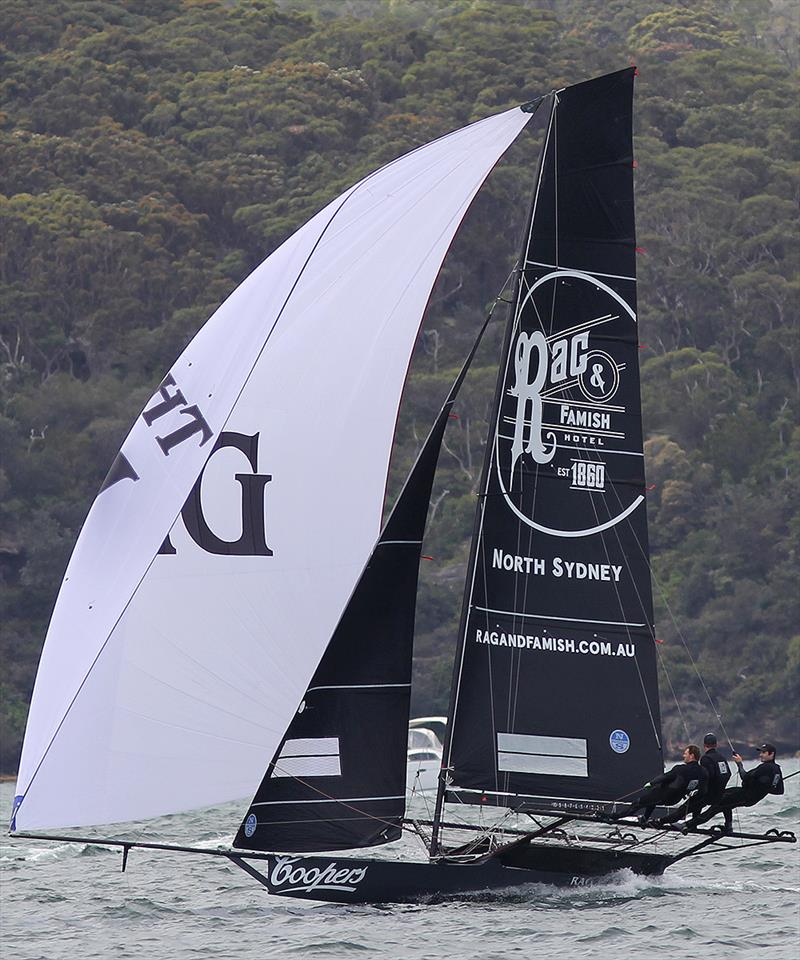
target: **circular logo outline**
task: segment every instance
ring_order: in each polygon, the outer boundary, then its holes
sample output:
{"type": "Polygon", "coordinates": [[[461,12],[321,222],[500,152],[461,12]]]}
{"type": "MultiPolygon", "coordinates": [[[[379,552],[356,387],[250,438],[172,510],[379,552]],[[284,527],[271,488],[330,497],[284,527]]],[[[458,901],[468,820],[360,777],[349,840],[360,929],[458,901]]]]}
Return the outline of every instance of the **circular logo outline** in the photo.
{"type": "MultiPolygon", "coordinates": [[[[645,501],[644,495],[640,495],[624,510],[616,516],[603,523],[587,529],[571,531],[551,528],[538,523],[524,514],[511,502],[501,475],[499,454],[500,424],[498,419],[495,432],[494,444],[495,450],[495,471],[505,503],[519,519],[534,529],[546,534],[563,538],[578,538],[599,533],[614,526],[626,518],[645,501]]],[[[529,301],[536,289],[546,282],[561,277],[571,277],[588,282],[607,293],[625,310],[634,322],[638,323],[635,312],[618,293],[591,274],[572,269],[559,269],[545,274],[532,285],[521,302],[515,320],[515,327],[512,333],[512,338],[517,333],[519,317],[525,304],[529,301]]],[[[504,371],[504,385],[507,381],[512,350],[509,350],[504,371]]]]}
{"type": "Polygon", "coordinates": [[[244,833],[247,838],[251,838],[257,830],[257,817],[251,812],[246,819],[244,825],[244,833]]]}
{"type": "Polygon", "coordinates": [[[627,732],[621,729],[614,729],[609,736],[609,744],[612,750],[618,754],[624,754],[629,750],[631,743],[630,737],[627,732]]]}
{"type": "Polygon", "coordinates": [[[579,386],[585,397],[590,400],[597,403],[603,403],[612,398],[619,387],[620,381],[619,370],[613,358],[606,352],[598,349],[594,349],[585,354],[587,362],[587,369],[578,376],[579,386]],[[587,389],[584,382],[584,377],[589,371],[590,357],[601,357],[608,362],[609,368],[613,375],[612,386],[600,396],[596,396],[587,389]]]}

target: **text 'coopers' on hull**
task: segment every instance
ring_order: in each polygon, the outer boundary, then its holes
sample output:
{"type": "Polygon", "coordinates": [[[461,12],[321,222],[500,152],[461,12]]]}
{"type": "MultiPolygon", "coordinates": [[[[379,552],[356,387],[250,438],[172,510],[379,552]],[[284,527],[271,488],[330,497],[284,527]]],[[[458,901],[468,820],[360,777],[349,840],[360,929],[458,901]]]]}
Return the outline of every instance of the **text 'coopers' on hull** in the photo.
{"type": "MultiPolygon", "coordinates": [[[[712,830],[673,850],[674,830],[639,835],[601,820],[663,765],[649,569],[637,348],[631,68],[561,90],[449,134],[383,167],[341,195],[290,238],[237,289],[190,343],[137,419],[87,518],[67,571],[49,628],[30,712],[10,829],[21,837],[108,843],[123,849],[146,848],[223,857],[277,895],[354,903],[400,902],[503,890],[531,884],[580,885],[624,869],[651,876],[702,848],[726,846],[712,830]],[[412,650],[418,570],[434,471],[447,422],[480,339],[475,342],[384,525],[380,526],[391,444],[411,352],[433,283],[463,215],[489,172],[532,117],[544,140],[520,259],[515,269],[467,573],[442,764],[432,821],[408,818],[406,784],[412,650]],[[46,834],[33,831],[135,820],[248,797],[232,846],[219,849],[46,834]],[[395,841],[410,829],[427,844],[427,863],[338,855],[395,841]],[[324,412],[326,428],[307,443],[308,411],[324,412]],[[326,463],[326,484],[318,484],[318,463],[326,463]]],[[[793,836],[774,834],[753,842],[793,842],[793,836]]]]}
{"type": "Polygon", "coordinates": [[[273,895],[345,903],[399,903],[512,890],[527,884],[546,884],[564,887],[582,886],[607,876],[609,872],[626,869],[638,874],[661,875],[670,859],[657,854],[635,855],[620,851],[610,853],[565,847],[552,847],[520,852],[513,850],[466,863],[441,862],[425,863],[372,860],[293,857],[289,855],[272,857],[250,873],[273,895]]]}

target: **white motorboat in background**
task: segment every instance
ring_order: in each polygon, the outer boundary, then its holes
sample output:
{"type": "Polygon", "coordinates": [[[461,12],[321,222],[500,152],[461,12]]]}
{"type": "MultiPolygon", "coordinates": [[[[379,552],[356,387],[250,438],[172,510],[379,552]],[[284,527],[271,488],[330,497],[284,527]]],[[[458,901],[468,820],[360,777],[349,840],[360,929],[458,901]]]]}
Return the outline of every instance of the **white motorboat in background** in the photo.
{"type": "Polygon", "coordinates": [[[446,716],[430,716],[412,719],[409,722],[409,730],[425,729],[431,731],[438,741],[440,751],[443,747],[447,724],[447,720],[446,716]]]}
{"type": "Polygon", "coordinates": [[[411,720],[409,724],[406,787],[407,791],[413,793],[436,791],[442,758],[444,733],[446,726],[446,717],[425,717],[411,720]]]}

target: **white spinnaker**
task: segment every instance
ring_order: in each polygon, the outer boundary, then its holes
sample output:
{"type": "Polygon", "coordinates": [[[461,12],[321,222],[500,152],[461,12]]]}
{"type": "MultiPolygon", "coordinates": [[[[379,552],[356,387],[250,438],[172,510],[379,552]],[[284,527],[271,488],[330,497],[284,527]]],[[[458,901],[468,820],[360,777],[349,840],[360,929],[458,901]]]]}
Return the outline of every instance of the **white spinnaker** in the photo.
{"type": "Polygon", "coordinates": [[[338,197],[272,254],[219,308],[175,363],[165,384],[135,423],[121,450],[138,479],[124,478],[100,492],[83,526],[54,610],[36,680],[17,787],[15,830],[107,823],[138,819],[252,795],[304,692],[379,531],[392,436],[407,366],[429,293],[456,229],[482,181],[531,117],[516,108],[461,129],[389,164],[338,197]],[[233,475],[270,474],[264,489],[266,541],[273,555],[221,555],[201,548],[189,535],[179,513],[204,465],[201,496],[203,520],[220,540],[235,542],[242,532],[243,492],[249,485],[233,475]],[[232,445],[208,456],[222,431],[257,438],[257,461],[232,445]],[[168,531],[176,553],[156,555],[168,531]]]}

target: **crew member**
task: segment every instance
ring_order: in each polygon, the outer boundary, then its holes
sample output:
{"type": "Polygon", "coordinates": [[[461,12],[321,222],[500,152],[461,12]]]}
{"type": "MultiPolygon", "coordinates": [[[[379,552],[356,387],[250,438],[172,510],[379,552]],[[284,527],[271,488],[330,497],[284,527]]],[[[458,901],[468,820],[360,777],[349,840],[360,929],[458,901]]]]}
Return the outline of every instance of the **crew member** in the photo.
{"type": "Polygon", "coordinates": [[[683,799],[687,793],[699,792],[704,794],[707,780],[707,772],[699,765],[700,748],[692,743],[683,750],[683,763],[675,765],[671,770],[662,774],[646,784],[643,791],[630,805],[625,811],[611,816],[613,820],[629,817],[641,810],[640,822],[645,823],[650,817],[657,804],[672,805],[683,799]]]}
{"type": "MultiPolygon", "coordinates": [[[[698,790],[673,813],[653,823],[662,824],[672,824],[688,816],[693,818],[699,815],[703,807],[718,803],[721,799],[731,775],[729,764],[717,748],[717,738],[715,734],[707,733],[703,740],[704,753],[699,762],[708,775],[705,796],[698,790]]],[[[731,811],[725,810],[726,827],[731,827],[731,811]]]]}
{"type": "Polygon", "coordinates": [[[696,826],[706,822],[719,813],[723,813],[725,820],[724,833],[732,833],[732,809],[742,806],[753,806],[759,802],[768,794],[782,795],[784,791],[782,772],[780,767],[775,761],[776,749],[771,743],[764,743],[758,748],[760,764],[749,772],[744,770],[741,756],[734,753],[733,758],[737,765],[741,780],[741,786],[726,789],[718,802],[712,805],[703,813],[693,819],[691,826],[696,826]]]}

